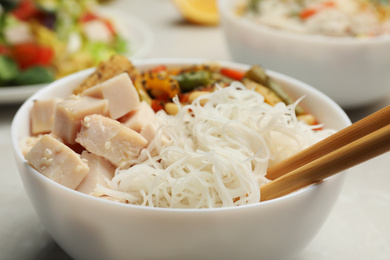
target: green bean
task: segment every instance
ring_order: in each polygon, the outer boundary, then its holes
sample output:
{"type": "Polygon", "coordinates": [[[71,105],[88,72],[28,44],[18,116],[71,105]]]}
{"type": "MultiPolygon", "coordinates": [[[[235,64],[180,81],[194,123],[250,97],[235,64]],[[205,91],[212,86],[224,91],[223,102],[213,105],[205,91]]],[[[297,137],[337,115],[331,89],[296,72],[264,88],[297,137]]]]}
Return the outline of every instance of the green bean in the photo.
{"type": "MultiPolygon", "coordinates": [[[[270,78],[262,67],[258,65],[253,65],[250,70],[249,69],[245,75],[245,77],[246,77],[250,79],[267,87],[273,91],[281,98],[283,102],[287,105],[293,104],[295,102],[285,91],[281,86],[270,78]]],[[[297,104],[295,111],[297,115],[303,114],[304,110],[298,105],[297,104]]]]}
{"type": "Polygon", "coordinates": [[[210,72],[201,70],[199,71],[195,71],[182,73],[174,77],[178,82],[180,88],[182,92],[187,92],[191,91],[200,86],[205,86],[209,84],[211,80],[210,72]]]}

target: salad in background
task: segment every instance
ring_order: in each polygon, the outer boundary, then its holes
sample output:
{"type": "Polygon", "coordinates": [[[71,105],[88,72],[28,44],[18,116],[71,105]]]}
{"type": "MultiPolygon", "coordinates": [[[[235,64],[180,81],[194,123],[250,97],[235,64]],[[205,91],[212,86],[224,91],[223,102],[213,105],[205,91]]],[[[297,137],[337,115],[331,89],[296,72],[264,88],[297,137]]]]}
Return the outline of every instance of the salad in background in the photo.
{"type": "Polygon", "coordinates": [[[119,53],[124,54],[129,53],[128,42],[121,36],[112,20],[99,14],[96,8],[100,4],[94,0],[22,0],[18,1],[0,0],[0,86],[12,86],[37,84],[50,82],[56,79],[86,68],[92,67],[113,55],[119,53]]]}
{"type": "Polygon", "coordinates": [[[390,0],[247,0],[244,5],[239,8],[239,14],[255,22],[276,28],[283,29],[300,33],[347,37],[371,37],[390,33],[390,0]]]}

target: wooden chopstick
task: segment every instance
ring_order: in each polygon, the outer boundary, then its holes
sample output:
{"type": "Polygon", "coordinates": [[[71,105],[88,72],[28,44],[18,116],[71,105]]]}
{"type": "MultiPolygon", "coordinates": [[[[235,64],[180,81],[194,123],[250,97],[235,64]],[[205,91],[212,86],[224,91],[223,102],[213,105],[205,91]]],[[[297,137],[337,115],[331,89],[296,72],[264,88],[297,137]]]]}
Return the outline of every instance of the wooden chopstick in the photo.
{"type": "Polygon", "coordinates": [[[261,195],[261,201],[273,199],[290,193],[307,186],[321,181],[339,172],[363,162],[381,154],[390,151],[390,125],[388,120],[387,125],[367,135],[337,149],[290,172],[260,187],[261,195]]]}
{"type": "Polygon", "coordinates": [[[339,148],[366,135],[387,125],[390,123],[390,105],[382,109],[339,131],[331,136],[292,156],[282,162],[268,168],[266,177],[271,180],[275,179],[314,160],[339,148]]]}

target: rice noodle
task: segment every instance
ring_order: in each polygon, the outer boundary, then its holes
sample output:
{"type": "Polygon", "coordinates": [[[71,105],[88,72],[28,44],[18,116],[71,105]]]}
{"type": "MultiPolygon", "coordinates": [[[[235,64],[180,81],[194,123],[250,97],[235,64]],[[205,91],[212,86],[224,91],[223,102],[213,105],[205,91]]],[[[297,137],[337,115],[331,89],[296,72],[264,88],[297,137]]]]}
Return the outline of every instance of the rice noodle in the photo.
{"type": "Polygon", "coordinates": [[[252,90],[248,90],[241,83],[235,82],[229,87],[219,88],[214,92],[197,98],[192,104],[181,107],[177,100],[174,100],[179,107],[178,115],[171,116],[162,111],[157,114],[157,133],[154,139],[135,161],[131,162],[133,166],[128,169],[118,169],[115,176],[108,184],[109,188],[99,186],[94,193],[95,196],[107,195],[119,200],[134,204],[155,207],[184,208],[211,208],[243,205],[260,201],[260,186],[268,181],[265,177],[267,168],[271,164],[278,162],[318,141],[332,132],[327,130],[314,131],[313,127],[297,120],[294,113],[295,105],[286,106],[283,102],[273,107],[264,102],[264,97],[252,90]],[[205,105],[199,105],[207,100],[205,105]]]}

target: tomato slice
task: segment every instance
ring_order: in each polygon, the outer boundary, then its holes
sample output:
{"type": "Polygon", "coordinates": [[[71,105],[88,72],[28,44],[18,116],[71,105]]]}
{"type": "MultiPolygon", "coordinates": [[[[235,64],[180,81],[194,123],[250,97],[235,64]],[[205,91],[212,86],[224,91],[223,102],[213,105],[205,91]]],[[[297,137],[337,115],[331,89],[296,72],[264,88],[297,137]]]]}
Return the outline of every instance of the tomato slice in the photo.
{"type": "Polygon", "coordinates": [[[15,59],[21,69],[26,69],[32,66],[38,65],[45,66],[49,66],[54,56],[54,52],[52,48],[45,46],[41,46],[31,43],[25,43],[19,44],[14,46],[12,52],[15,59]]]}
{"type": "Polygon", "coordinates": [[[0,55],[3,54],[1,55],[6,55],[10,54],[10,51],[8,47],[1,45],[0,46],[0,55]]]}
{"type": "Polygon", "coordinates": [[[21,20],[27,20],[32,17],[39,13],[39,10],[35,5],[33,0],[21,0],[18,6],[13,10],[11,12],[15,17],[21,20]]]}

